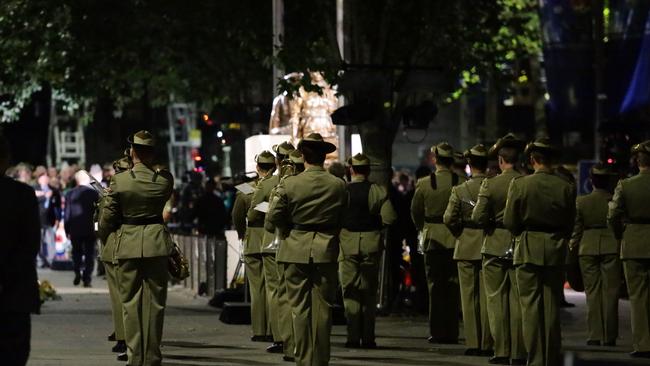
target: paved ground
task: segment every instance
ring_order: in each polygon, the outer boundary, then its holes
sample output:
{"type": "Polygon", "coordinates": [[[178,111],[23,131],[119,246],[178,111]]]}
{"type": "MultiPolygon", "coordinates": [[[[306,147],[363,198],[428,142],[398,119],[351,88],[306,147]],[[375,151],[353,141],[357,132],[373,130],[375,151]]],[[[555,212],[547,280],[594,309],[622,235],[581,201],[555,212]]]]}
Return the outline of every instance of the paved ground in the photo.
{"type": "MultiPolygon", "coordinates": [[[[50,365],[74,366],[81,365],[109,366],[123,364],[116,361],[105,338],[111,331],[110,312],[105,280],[96,278],[92,289],[76,288],[71,285],[72,274],[68,272],[41,271],[40,278],[51,280],[62,297],[62,301],[49,301],[43,306],[42,314],[33,317],[33,330],[31,366],[50,365]]],[[[191,365],[199,366],[208,365],[287,365],[280,357],[263,352],[266,344],[249,342],[249,326],[223,325],[218,319],[218,311],[208,306],[206,298],[195,298],[181,288],[171,288],[166,321],[163,353],[165,358],[164,366],[191,365]]],[[[425,339],[427,332],[424,318],[393,316],[379,318],[377,329],[379,350],[349,350],[344,348],[345,336],[345,327],[335,327],[332,338],[333,348],[331,365],[487,365],[486,358],[462,356],[463,345],[440,347],[428,344],[425,339]]],[[[603,360],[603,365],[624,364],[648,364],[641,362],[632,362],[627,355],[631,348],[629,305],[627,301],[621,301],[620,311],[621,317],[619,347],[585,347],[585,307],[583,294],[567,291],[567,299],[578,306],[562,312],[564,349],[590,360],[603,360]]]]}

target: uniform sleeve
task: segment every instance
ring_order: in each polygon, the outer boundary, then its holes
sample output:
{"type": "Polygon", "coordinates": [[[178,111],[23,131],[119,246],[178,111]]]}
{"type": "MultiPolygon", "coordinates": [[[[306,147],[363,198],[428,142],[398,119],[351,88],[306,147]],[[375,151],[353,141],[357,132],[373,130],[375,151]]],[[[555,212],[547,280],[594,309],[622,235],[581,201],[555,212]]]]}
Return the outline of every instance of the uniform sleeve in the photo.
{"type": "Polygon", "coordinates": [[[484,179],[480,187],[476,205],[473,210],[471,218],[472,221],[485,228],[490,224],[493,218],[492,208],[490,205],[490,194],[488,186],[489,179],[484,179]]]}
{"type": "Polygon", "coordinates": [[[264,201],[264,192],[263,185],[264,187],[263,181],[260,181],[252,197],[251,203],[246,216],[249,222],[256,222],[264,219],[264,213],[259,211],[255,209],[256,206],[264,201]]]}
{"type": "Polygon", "coordinates": [[[521,204],[519,183],[518,179],[513,179],[510,183],[507,196],[506,205],[504,211],[504,215],[503,219],[505,228],[515,235],[519,235],[523,230],[523,226],[521,218],[521,204]]]}
{"type": "Polygon", "coordinates": [[[424,226],[424,218],[425,214],[424,209],[424,199],[421,186],[418,181],[411,204],[411,216],[417,230],[422,230],[424,226]]]}
{"type": "MultiPolygon", "coordinates": [[[[268,232],[275,232],[276,227],[275,226],[275,225],[270,222],[267,218],[268,215],[266,215],[264,224],[265,228],[268,232]]],[[[269,206],[273,201],[276,196],[277,198],[278,190],[278,185],[271,190],[269,197],[269,206]]]]}
{"type": "Polygon", "coordinates": [[[246,205],[246,199],[244,194],[238,192],[236,196],[232,211],[232,219],[234,227],[237,232],[240,239],[244,237],[246,229],[246,213],[248,208],[246,205]]]}
{"type": "Polygon", "coordinates": [[[462,218],[462,203],[458,195],[457,190],[459,186],[457,186],[452,188],[450,198],[443,217],[443,223],[447,226],[454,236],[458,237],[462,232],[463,227],[462,218]]]}
{"type": "Polygon", "coordinates": [[[575,224],[575,220],[577,212],[576,208],[576,204],[574,204],[576,201],[577,192],[575,184],[570,184],[567,189],[567,202],[570,202],[568,209],[568,217],[571,219],[566,221],[565,239],[570,240],[575,224]]]}
{"type": "Polygon", "coordinates": [[[99,214],[98,233],[99,238],[102,242],[106,242],[107,237],[112,232],[118,229],[121,224],[121,214],[119,200],[119,196],[117,190],[117,179],[112,179],[109,189],[104,199],[101,213],[99,214]]]}
{"type": "Polygon", "coordinates": [[[368,197],[368,203],[369,213],[372,215],[377,215],[381,213],[382,206],[387,199],[387,192],[385,188],[377,184],[371,184],[368,197]]]}
{"type": "Polygon", "coordinates": [[[607,219],[608,225],[613,231],[616,238],[620,240],[622,238],[624,230],[623,220],[625,213],[625,203],[623,197],[623,184],[621,179],[617,185],[612,199],[609,203],[608,214],[607,219]]]}
{"type": "Polygon", "coordinates": [[[574,248],[579,246],[581,240],[584,232],[584,217],[581,211],[579,199],[576,203],[576,210],[575,221],[572,235],[569,244],[570,248],[574,248]]]}
{"type": "Polygon", "coordinates": [[[279,228],[284,231],[291,224],[288,203],[288,199],[284,184],[277,185],[276,195],[272,199],[269,206],[269,211],[266,215],[265,222],[265,228],[279,228]]]}

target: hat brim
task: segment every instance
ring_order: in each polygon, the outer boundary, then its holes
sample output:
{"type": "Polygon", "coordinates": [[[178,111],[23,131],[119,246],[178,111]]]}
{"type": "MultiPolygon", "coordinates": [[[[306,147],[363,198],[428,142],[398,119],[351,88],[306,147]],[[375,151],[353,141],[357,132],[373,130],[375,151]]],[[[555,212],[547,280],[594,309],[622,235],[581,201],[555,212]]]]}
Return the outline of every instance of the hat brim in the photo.
{"type": "Polygon", "coordinates": [[[336,146],[333,144],[326,141],[301,140],[298,145],[299,150],[304,147],[322,152],[323,153],[328,154],[336,151],[336,146]]]}
{"type": "Polygon", "coordinates": [[[134,142],[134,135],[132,135],[127,138],[127,142],[132,145],[143,146],[148,147],[152,147],[155,145],[152,143],[148,144],[138,143],[134,142]]]}
{"type": "Polygon", "coordinates": [[[527,145],[524,151],[524,155],[529,155],[533,152],[537,151],[542,153],[544,154],[548,154],[552,156],[556,156],[560,155],[560,149],[559,149],[555,147],[546,147],[532,144],[528,144],[530,145],[527,145]]]}
{"type": "Polygon", "coordinates": [[[513,148],[519,151],[524,151],[526,144],[523,140],[503,140],[496,143],[489,149],[488,153],[488,157],[493,158],[497,156],[500,149],[505,148],[513,148]]]}

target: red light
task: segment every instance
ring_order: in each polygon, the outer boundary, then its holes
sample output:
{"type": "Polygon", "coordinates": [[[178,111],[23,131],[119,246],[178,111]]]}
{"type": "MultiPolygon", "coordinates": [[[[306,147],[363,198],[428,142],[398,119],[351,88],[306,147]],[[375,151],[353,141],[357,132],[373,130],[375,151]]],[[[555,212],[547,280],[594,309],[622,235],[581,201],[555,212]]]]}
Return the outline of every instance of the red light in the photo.
{"type": "Polygon", "coordinates": [[[610,158],[608,158],[607,161],[608,164],[612,164],[616,161],[614,159],[610,158]]]}
{"type": "Polygon", "coordinates": [[[198,155],[194,157],[194,160],[198,162],[201,161],[202,161],[202,157],[199,155],[198,155]]]}

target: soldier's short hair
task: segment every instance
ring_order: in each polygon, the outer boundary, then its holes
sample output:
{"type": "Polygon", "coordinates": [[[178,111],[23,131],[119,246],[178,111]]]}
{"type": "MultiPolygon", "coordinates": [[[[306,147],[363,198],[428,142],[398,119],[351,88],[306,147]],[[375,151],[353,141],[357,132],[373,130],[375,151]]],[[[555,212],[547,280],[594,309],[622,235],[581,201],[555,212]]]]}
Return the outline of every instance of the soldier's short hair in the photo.
{"type": "Polygon", "coordinates": [[[518,149],[511,147],[502,147],[498,152],[498,156],[502,158],[506,164],[516,164],[518,159],[519,153],[518,149]]]}
{"type": "Polygon", "coordinates": [[[649,154],[642,152],[638,152],[636,158],[638,166],[643,167],[650,167],[650,154],[649,154]]]}
{"type": "Polygon", "coordinates": [[[299,147],[303,154],[304,160],[308,163],[312,165],[321,165],[325,162],[326,154],[320,150],[313,149],[307,145],[299,147]]]}
{"type": "Polygon", "coordinates": [[[531,159],[535,160],[538,164],[545,165],[551,165],[555,163],[556,162],[556,158],[550,154],[547,154],[537,150],[530,153],[530,155],[531,159]]]}
{"type": "Polygon", "coordinates": [[[483,157],[471,156],[468,158],[468,162],[471,168],[477,169],[481,171],[485,171],[486,170],[488,165],[488,161],[487,157],[483,157]]]}
{"type": "Polygon", "coordinates": [[[155,156],[155,152],[154,148],[150,146],[140,145],[132,145],[132,149],[140,160],[144,162],[151,162],[153,161],[155,156]]]}
{"type": "Polygon", "coordinates": [[[263,171],[266,172],[276,167],[276,164],[274,163],[257,163],[258,167],[263,171]]]}
{"type": "Polygon", "coordinates": [[[351,168],[356,174],[360,174],[366,176],[366,177],[369,176],[371,169],[371,167],[369,166],[352,166],[351,168]]]}
{"type": "Polygon", "coordinates": [[[452,157],[442,157],[438,156],[437,158],[436,156],[436,165],[440,165],[446,168],[450,168],[454,162],[454,158],[452,157]]]}

